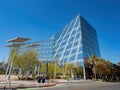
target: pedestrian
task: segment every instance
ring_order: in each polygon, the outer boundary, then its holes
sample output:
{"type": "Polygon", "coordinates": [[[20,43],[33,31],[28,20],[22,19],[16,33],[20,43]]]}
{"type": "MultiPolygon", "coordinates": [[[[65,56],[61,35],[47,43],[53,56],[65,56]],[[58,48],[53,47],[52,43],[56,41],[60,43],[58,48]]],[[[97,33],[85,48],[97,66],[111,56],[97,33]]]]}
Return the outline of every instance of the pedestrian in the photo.
{"type": "Polygon", "coordinates": [[[41,83],[41,77],[38,78],[38,83],[41,83]]]}
{"type": "Polygon", "coordinates": [[[45,77],[43,75],[42,79],[42,83],[45,83],[45,77]]]}

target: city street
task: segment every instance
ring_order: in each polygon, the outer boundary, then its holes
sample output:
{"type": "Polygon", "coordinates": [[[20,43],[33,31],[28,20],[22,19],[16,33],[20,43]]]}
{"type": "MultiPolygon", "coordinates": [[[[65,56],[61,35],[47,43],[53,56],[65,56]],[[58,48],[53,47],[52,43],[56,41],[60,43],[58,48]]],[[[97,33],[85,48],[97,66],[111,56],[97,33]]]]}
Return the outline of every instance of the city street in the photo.
{"type": "Polygon", "coordinates": [[[43,87],[33,88],[19,89],[17,90],[120,90],[120,83],[116,83],[104,82],[95,82],[89,81],[91,82],[73,82],[69,83],[59,84],[57,86],[49,87],[43,87]]]}

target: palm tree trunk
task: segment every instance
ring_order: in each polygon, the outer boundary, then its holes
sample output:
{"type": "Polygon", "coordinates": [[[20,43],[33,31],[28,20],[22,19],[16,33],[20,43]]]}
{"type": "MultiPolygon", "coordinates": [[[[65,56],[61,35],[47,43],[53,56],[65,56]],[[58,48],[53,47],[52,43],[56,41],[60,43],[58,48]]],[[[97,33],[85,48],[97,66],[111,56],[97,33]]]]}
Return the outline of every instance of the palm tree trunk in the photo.
{"type": "Polygon", "coordinates": [[[96,70],[94,65],[94,71],[95,81],[97,79],[96,76],[96,70]]]}

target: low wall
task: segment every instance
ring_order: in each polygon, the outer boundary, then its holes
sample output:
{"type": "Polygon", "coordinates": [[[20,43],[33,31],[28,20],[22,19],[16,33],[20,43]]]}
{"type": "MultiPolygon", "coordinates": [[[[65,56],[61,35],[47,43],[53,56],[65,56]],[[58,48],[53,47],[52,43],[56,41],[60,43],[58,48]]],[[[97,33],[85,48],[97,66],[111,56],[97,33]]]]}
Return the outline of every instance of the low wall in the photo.
{"type": "MultiPolygon", "coordinates": [[[[12,81],[17,80],[18,80],[18,76],[16,75],[10,75],[10,80],[14,80],[12,81]]],[[[6,81],[7,79],[6,80],[5,75],[0,75],[0,83],[2,81],[6,81]]],[[[8,75],[7,76],[8,78],[8,75]]]]}

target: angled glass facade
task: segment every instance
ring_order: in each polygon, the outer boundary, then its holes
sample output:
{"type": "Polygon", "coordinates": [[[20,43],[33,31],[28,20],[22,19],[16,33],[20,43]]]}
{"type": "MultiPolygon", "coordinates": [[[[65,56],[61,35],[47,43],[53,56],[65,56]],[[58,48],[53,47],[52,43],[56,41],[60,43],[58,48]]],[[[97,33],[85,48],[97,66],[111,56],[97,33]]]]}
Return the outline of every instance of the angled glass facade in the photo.
{"type": "Polygon", "coordinates": [[[54,57],[57,56],[60,61],[63,62],[79,63],[84,62],[84,58],[88,58],[92,55],[96,55],[96,56],[100,57],[100,54],[98,42],[96,30],[81,16],[79,15],[69,23],[67,24],[63,30],[59,32],[54,36],[55,40],[55,52],[54,57]]]}
{"type": "Polygon", "coordinates": [[[60,31],[54,35],[53,35],[51,39],[47,40],[43,40],[35,43],[39,43],[40,44],[39,49],[36,50],[39,51],[40,56],[39,59],[44,61],[48,60],[49,61],[54,61],[56,56],[58,58],[59,62],[65,63],[66,62],[70,62],[76,64],[76,63],[83,64],[84,64],[84,60],[85,58],[89,58],[91,55],[95,55],[99,57],[100,57],[100,53],[98,41],[96,30],[81,16],[79,14],[77,17],[72,20],[60,31]]]}

